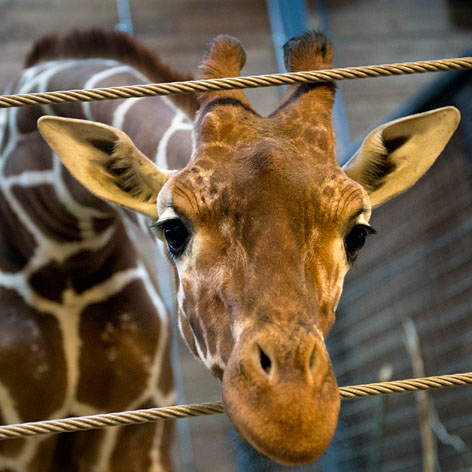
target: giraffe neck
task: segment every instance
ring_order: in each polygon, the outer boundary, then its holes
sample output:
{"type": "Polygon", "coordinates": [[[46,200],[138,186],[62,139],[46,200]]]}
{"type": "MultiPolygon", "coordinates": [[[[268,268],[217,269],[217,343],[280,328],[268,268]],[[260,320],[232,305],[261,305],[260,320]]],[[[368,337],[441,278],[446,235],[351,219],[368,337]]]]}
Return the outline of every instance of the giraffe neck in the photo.
{"type": "MultiPolygon", "coordinates": [[[[28,138],[30,134],[36,132],[36,123],[39,116],[47,114],[97,121],[111,125],[126,132],[143,152],[163,168],[181,168],[187,163],[191,152],[191,132],[192,126],[186,114],[169,99],[165,97],[156,97],[54,105],[4,110],[1,120],[6,122],[7,126],[6,136],[0,139],[1,148],[7,158],[17,142],[28,138]]],[[[46,92],[56,90],[106,87],[143,84],[150,82],[146,77],[128,65],[111,60],[92,59],[80,60],[73,59],[45,62],[25,70],[10,93],[46,92]]]]}
{"type": "MultiPolygon", "coordinates": [[[[14,194],[20,186],[23,190],[42,185],[44,201],[39,202],[33,199],[27,203],[37,208],[38,217],[47,228],[48,232],[69,241],[88,239],[110,225],[118,214],[101,200],[93,196],[74,180],[42,140],[36,128],[37,119],[44,114],[49,114],[98,121],[114,126],[126,132],[143,152],[163,168],[179,168],[184,166],[191,153],[191,125],[184,113],[175,107],[173,103],[164,98],[139,98],[135,99],[24,108],[3,110],[3,120],[6,124],[0,141],[2,148],[1,172],[5,178],[4,185],[14,194]],[[51,218],[44,218],[44,203],[50,203],[47,213],[51,218]]],[[[129,66],[110,60],[64,60],[42,63],[23,72],[15,87],[16,93],[43,92],[52,90],[103,87],[145,83],[147,79],[129,66]]],[[[25,216],[25,220],[34,220],[34,215],[25,216]]],[[[130,213],[126,218],[140,220],[130,213]]]]}
{"type": "MultiPolygon", "coordinates": [[[[167,99],[143,99],[35,107],[0,111],[1,132],[0,137],[0,234],[0,299],[8,308],[0,322],[0,331],[15,339],[10,326],[21,328],[18,317],[24,320],[22,341],[32,347],[24,369],[30,389],[50,398],[39,408],[30,407],[31,398],[22,398],[18,383],[7,364],[0,366],[0,417],[7,423],[169,404],[174,400],[168,355],[169,334],[167,313],[154,272],[149,266],[149,245],[144,256],[136,246],[150,231],[144,218],[136,217],[108,205],[90,194],[73,179],[43,141],[36,128],[36,121],[44,113],[100,121],[124,130],[144,153],[164,168],[182,167],[190,155],[192,126],[184,114],[167,99]],[[49,394],[50,384],[54,385],[55,395],[49,394]]],[[[18,93],[137,84],[147,82],[146,78],[129,66],[115,61],[94,59],[82,60],[73,59],[45,62],[25,70],[9,93],[18,93]]],[[[0,445],[0,465],[15,470],[24,470],[45,454],[41,450],[50,440],[25,441],[14,450],[0,445]]],[[[104,470],[117,454],[119,439],[117,431],[104,432],[88,459],[96,471],[104,470]]],[[[162,427],[156,427],[152,452],[148,458],[158,470],[166,460],[162,427]]],[[[13,350],[0,335],[0,354],[10,355],[13,350]]],[[[167,265],[162,258],[158,264],[167,265]]]]}

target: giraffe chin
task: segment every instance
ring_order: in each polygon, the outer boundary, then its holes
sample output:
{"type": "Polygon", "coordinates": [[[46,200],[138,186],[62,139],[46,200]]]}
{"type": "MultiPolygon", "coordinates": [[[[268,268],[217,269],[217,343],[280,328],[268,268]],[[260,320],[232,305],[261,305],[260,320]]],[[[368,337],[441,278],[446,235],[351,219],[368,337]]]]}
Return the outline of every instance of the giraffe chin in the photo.
{"type": "Polygon", "coordinates": [[[223,377],[223,399],[227,415],[241,438],[266,457],[283,465],[292,466],[308,464],[318,459],[326,449],[331,441],[336,428],[340,406],[340,397],[336,381],[330,363],[321,376],[323,383],[303,382],[293,378],[277,382],[267,382],[251,379],[251,372],[241,368],[240,363],[230,359],[223,377]]]}

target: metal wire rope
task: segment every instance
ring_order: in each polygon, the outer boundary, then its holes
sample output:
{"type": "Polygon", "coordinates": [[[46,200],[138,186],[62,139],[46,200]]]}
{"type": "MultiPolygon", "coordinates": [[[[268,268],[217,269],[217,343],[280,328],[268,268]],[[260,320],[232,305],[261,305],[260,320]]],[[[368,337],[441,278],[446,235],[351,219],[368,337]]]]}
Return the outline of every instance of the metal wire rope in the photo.
{"type": "MultiPolygon", "coordinates": [[[[0,426],[0,440],[20,438],[31,436],[88,430],[114,426],[130,425],[157,421],[224,413],[224,408],[222,402],[195,404],[112,413],[37,422],[0,426]]],[[[472,385],[472,372],[467,373],[446,375],[394,381],[383,382],[352,386],[340,387],[339,390],[342,400],[375,395],[408,392],[419,390],[436,389],[457,386],[472,385]]]]}
{"type": "Polygon", "coordinates": [[[0,96],[0,108],[5,108],[74,102],[81,102],[154,96],[223,90],[264,87],[295,84],[296,83],[310,83],[380,77],[399,75],[454,70],[464,70],[472,68],[472,57],[410,62],[391,64],[364,66],[302,72],[253,76],[189,81],[154,84],[104,88],[10,95],[0,96]]]}

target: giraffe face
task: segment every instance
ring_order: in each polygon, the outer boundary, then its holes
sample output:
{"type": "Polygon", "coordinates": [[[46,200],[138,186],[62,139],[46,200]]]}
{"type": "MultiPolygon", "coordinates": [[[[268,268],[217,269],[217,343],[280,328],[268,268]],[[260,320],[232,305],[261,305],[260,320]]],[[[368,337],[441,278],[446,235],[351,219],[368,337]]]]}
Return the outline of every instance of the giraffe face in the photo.
{"type": "MultiPolygon", "coordinates": [[[[338,389],[324,340],[334,320],[334,314],[348,267],[369,231],[370,203],[365,190],[342,172],[335,159],[331,115],[334,87],[326,84],[291,87],[277,110],[268,118],[262,118],[253,110],[242,91],[208,93],[200,95],[200,109],[194,125],[194,148],[191,162],[165,185],[158,198],[158,227],[167,243],[178,272],[179,325],[190,348],[223,383],[223,395],[226,411],[239,434],[261,453],[283,464],[296,465],[314,461],[325,451],[335,431],[340,405],[338,389]]],[[[333,53],[325,39],[315,34],[307,34],[285,47],[285,57],[289,70],[329,67],[333,53]]],[[[237,75],[245,57],[240,44],[232,38],[220,37],[211,44],[201,67],[203,78],[237,75]]]]}
{"type": "MultiPolygon", "coordinates": [[[[330,441],[336,425],[339,407],[339,395],[324,340],[334,320],[334,313],[341,293],[344,276],[369,230],[370,206],[368,196],[361,186],[347,177],[332,159],[328,160],[316,150],[321,144],[310,147],[311,155],[301,152],[284,133],[282,124],[253,116],[238,105],[222,105],[198,119],[197,146],[190,164],[169,181],[159,195],[158,230],[166,240],[178,272],[179,323],[182,334],[190,348],[223,383],[226,410],[240,434],[261,452],[282,463],[293,464],[307,462],[319,456],[330,441]]],[[[331,131],[319,132],[322,142],[331,131]]]]}

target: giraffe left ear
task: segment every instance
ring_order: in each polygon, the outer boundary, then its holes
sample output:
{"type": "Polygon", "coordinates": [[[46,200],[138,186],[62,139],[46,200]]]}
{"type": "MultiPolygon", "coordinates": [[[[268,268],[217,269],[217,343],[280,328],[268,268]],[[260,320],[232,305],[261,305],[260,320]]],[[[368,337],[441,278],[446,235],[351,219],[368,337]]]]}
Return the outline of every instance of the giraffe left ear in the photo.
{"type": "Polygon", "coordinates": [[[368,193],[373,207],[378,206],[412,186],[431,166],[442,151],[452,136],[460,121],[460,112],[454,107],[451,106],[413,115],[390,122],[375,129],[368,135],[360,149],[356,153],[342,168],[348,176],[362,185],[368,193]]]}
{"type": "Polygon", "coordinates": [[[123,132],[110,126],[89,121],[51,116],[44,116],[38,120],[38,127],[44,138],[75,178],[93,193],[99,197],[157,219],[157,195],[172,173],[158,168],[154,163],[138,150],[129,137],[123,132]]]}

